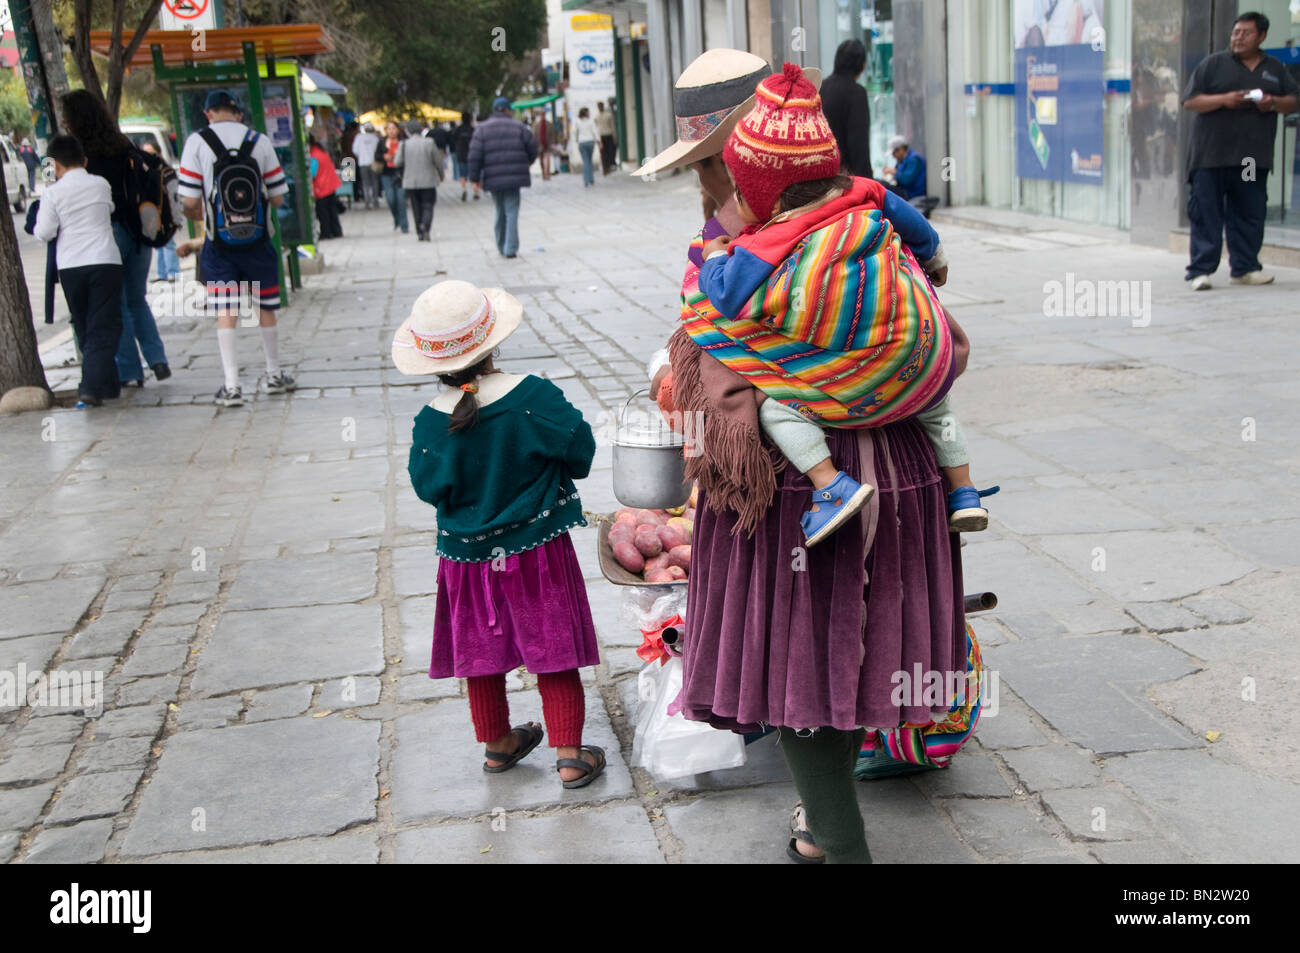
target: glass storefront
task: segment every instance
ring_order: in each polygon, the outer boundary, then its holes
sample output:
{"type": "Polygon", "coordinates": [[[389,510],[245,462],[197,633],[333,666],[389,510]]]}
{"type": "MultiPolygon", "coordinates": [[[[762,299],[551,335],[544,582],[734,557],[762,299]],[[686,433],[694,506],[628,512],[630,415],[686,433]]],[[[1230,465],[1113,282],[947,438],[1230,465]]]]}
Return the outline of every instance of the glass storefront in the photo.
{"type": "Polygon", "coordinates": [[[877,169],[886,164],[886,143],[895,132],[895,117],[892,60],[893,48],[892,0],[817,0],[818,66],[828,76],[833,70],[835,53],[841,43],[854,38],[862,42],[867,52],[867,66],[859,81],[866,89],[871,118],[871,158],[877,169]]]}

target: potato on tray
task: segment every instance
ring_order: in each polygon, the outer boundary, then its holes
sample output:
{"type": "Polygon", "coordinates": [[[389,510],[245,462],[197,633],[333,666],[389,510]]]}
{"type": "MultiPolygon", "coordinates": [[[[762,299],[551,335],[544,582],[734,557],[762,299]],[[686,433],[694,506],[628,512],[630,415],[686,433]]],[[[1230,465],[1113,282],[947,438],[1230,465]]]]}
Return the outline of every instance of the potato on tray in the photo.
{"type": "Polygon", "coordinates": [[[599,517],[598,551],[602,572],[609,581],[619,585],[676,585],[685,583],[689,577],[695,496],[693,491],[690,504],[670,510],[659,510],[624,508],[611,515],[599,517]]]}

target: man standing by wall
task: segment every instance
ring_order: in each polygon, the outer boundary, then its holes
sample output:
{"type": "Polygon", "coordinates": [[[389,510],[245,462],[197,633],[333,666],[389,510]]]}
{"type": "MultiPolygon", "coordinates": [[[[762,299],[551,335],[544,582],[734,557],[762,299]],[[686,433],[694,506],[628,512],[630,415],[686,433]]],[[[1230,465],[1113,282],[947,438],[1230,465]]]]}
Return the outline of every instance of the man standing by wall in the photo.
{"type": "Polygon", "coordinates": [[[491,193],[496,208],[495,239],[500,254],[509,259],[517,258],[519,243],[517,227],[521,188],[531,186],[530,165],[538,156],[537,142],[528,126],[511,115],[509,99],[499,97],[493,102],[493,114],[475,129],[470,145],[469,160],[469,179],[474,183],[476,194],[484,188],[491,193]]]}
{"type": "Polygon", "coordinates": [[[597,102],[598,113],[593,117],[599,138],[602,169],[602,175],[608,175],[610,171],[616,168],[617,141],[615,131],[615,119],[612,110],[607,110],[604,102],[597,102]]]}
{"type": "Polygon", "coordinates": [[[1260,13],[1243,13],[1234,23],[1228,50],[1211,54],[1195,68],[1183,96],[1183,107],[1195,113],[1190,129],[1188,162],[1190,239],[1190,261],[1185,277],[1196,291],[1211,289],[1210,275],[1218,269],[1225,230],[1232,284],[1261,285],[1273,282],[1273,276],[1264,272],[1257,256],[1262,245],[1267,201],[1267,177],[1273,161],[1278,115],[1300,110],[1300,89],[1281,62],[1261,50],[1270,22],[1260,13]]]}

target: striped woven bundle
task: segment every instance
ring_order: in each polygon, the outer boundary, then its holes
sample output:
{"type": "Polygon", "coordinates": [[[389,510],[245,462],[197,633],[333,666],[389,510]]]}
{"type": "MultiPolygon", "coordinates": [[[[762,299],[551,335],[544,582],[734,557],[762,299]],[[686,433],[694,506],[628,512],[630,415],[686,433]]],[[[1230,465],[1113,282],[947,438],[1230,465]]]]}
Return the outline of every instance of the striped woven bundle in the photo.
{"type": "Polygon", "coordinates": [[[697,345],[770,396],[831,427],[876,427],[912,416],[940,396],[948,384],[952,358],[952,341],[948,325],[924,271],[878,209],[860,206],[804,231],[774,230],[766,246],[763,231],[741,240],[766,261],[779,262],[765,284],[757,290],[734,321],[722,316],[698,287],[698,267],[688,268],[682,291],[682,325],[697,345]],[[789,247],[771,247],[784,239],[789,247]]]}
{"type": "Polygon", "coordinates": [[[906,723],[893,729],[868,731],[855,770],[857,779],[888,776],[926,768],[945,768],[973,731],[979,720],[985,689],[985,671],[979,646],[968,621],[966,628],[968,643],[967,674],[967,693],[965,699],[955,700],[943,721],[920,725],[906,723]]]}

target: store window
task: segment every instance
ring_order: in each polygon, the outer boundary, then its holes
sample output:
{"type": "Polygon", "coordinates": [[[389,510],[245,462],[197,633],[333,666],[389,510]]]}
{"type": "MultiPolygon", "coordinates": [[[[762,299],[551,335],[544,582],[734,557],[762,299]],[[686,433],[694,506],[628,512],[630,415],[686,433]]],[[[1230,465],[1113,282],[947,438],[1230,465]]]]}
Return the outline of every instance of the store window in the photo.
{"type": "Polygon", "coordinates": [[[818,0],[819,46],[819,66],[826,76],[833,70],[836,49],[846,40],[856,39],[862,42],[867,52],[867,66],[859,81],[867,91],[871,120],[871,155],[875,164],[880,164],[886,154],[885,146],[894,129],[895,118],[892,69],[893,39],[892,0],[818,0]]]}

